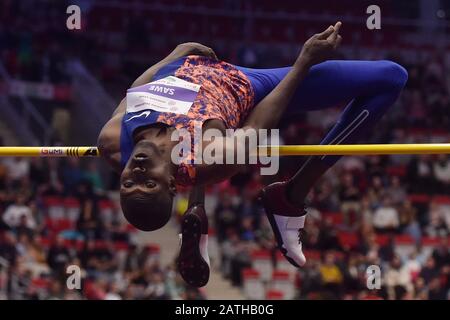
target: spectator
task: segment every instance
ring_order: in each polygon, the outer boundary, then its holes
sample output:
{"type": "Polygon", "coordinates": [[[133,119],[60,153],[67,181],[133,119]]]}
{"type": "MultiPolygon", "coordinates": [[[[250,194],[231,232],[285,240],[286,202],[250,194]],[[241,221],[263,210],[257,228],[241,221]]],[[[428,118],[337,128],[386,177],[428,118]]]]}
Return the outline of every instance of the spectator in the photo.
{"type": "Polygon", "coordinates": [[[393,207],[391,197],[386,195],[383,200],[381,206],[375,210],[373,220],[373,224],[376,230],[383,233],[392,232],[397,232],[399,225],[400,225],[398,211],[393,207]]]}
{"type": "Polygon", "coordinates": [[[450,160],[449,160],[447,155],[443,154],[442,155],[438,155],[437,161],[434,162],[433,169],[434,176],[438,183],[437,187],[438,187],[441,193],[447,193],[449,192],[450,180],[450,160]]]}
{"type": "Polygon", "coordinates": [[[10,264],[13,266],[16,264],[18,255],[16,247],[16,239],[13,233],[6,231],[1,231],[0,234],[0,257],[4,259],[10,264]]]}
{"type": "Polygon", "coordinates": [[[84,171],[81,169],[79,159],[73,157],[68,159],[62,170],[62,175],[64,183],[64,189],[67,194],[71,194],[75,192],[75,189],[83,179],[85,175],[84,171]]]}
{"type": "Polygon", "coordinates": [[[403,187],[399,177],[394,175],[391,179],[391,183],[389,187],[387,189],[387,194],[389,194],[392,199],[393,204],[394,206],[398,206],[402,204],[406,199],[407,198],[407,194],[405,188],[403,187]]]}
{"type": "Polygon", "coordinates": [[[420,277],[423,278],[426,283],[428,283],[434,278],[438,277],[439,273],[437,268],[436,265],[435,260],[431,255],[426,261],[425,265],[422,269],[420,273],[420,277]]]}
{"type": "Polygon", "coordinates": [[[432,159],[430,155],[419,155],[418,158],[414,158],[409,164],[408,169],[408,175],[410,183],[411,190],[418,193],[423,192],[427,193],[431,191],[434,193],[435,189],[435,184],[433,170],[433,166],[432,159]]]}
{"type": "Polygon", "coordinates": [[[218,240],[223,241],[225,237],[225,233],[224,232],[230,228],[234,228],[237,227],[237,223],[236,210],[235,206],[233,204],[231,196],[229,194],[225,194],[221,196],[221,200],[215,210],[214,217],[216,229],[218,230],[218,240]]]}
{"type": "Polygon", "coordinates": [[[71,259],[71,254],[65,245],[65,239],[61,236],[57,236],[54,243],[50,246],[47,257],[47,262],[50,267],[54,271],[57,276],[64,277],[66,270],[66,266],[71,259]]]}
{"type": "Polygon", "coordinates": [[[401,205],[399,211],[399,217],[400,227],[404,234],[408,234],[414,239],[416,243],[420,242],[421,238],[421,231],[420,226],[417,220],[417,211],[409,200],[405,200],[401,205]]]}
{"type": "Polygon", "coordinates": [[[10,181],[14,184],[18,184],[23,179],[28,177],[30,168],[29,161],[26,159],[17,157],[15,158],[8,158],[4,160],[4,162],[7,168],[7,175],[10,181]]]}
{"type": "Polygon", "coordinates": [[[435,201],[431,201],[428,216],[428,224],[425,230],[429,236],[435,236],[433,237],[439,236],[446,237],[449,233],[445,219],[445,216],[449,213],[446,207],[442,206],[435,201]]]}
{"type": "Polygon", "coordinates": [[[87,239],[100,239],[104,230],[99,214],[98,203],[97,196],[94,194],[91,183],[87,181],[82,181],[78,184],[77,191],[77,197],[79,201],[80,205],[80,212],[79,217],[77,223],[77,228],[82,235],[87,239]]]}
{"type": "Polygon", "coordinates": [[[342,272],[336,263],[335,256],[332,252],[326,252],[323,265],[320,268],[321,277],[323,285],[327,292],[327,298],[336,299],[340,297],[341,286],[344,280],[342,272]]]}
{"type": "Polygon", "coordinates": [[[345,173],[342,179],[342,187],[340,191],[339,196],[341,204],[341,210],[344,216],[344,221],[346,225],[350,225],[350,214],[353,213],[359,212],[360,208],[360,200],[361,196],[359,190],[355,184],[353,176],[349,173],[345,173]]]}
{"type": "Polygon", "coordinates": [[[21,226],[31,229],[34,229],[36,226],[36,222],[33,216],[32,211],[26,203],[26,199],[27,200],[24,196],[19,194],[15,203],[12,204],[8,207],[3,215],[3,220],[9,227],[14,228],[21,226]]]}

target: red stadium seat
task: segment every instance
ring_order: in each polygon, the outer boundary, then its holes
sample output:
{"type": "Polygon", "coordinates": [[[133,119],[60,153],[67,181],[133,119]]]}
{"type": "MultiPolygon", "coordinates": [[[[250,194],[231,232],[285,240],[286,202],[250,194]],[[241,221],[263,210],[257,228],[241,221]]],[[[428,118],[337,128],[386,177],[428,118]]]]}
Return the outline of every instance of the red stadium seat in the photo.
{"type": "Polygon", "coordinates": [[[389,240],[389,236],[387,235],[376,235],[376,243],[380,246],[384,246],[388,244],[389,240]]]}
{"type": "Polygon", "coordinates": [[[450,196],[446,195],[437,195],[432,198],[432,201],[443,205],[450,205],[450,196]]]}
{"type": "Polygon", "coordinates": [[[41,278],[33,278],[31,284],[32,286],[39,290],[40,289],[46,289],[49,287],[50,283],[51,282],[47,279],[41,278]]]}
{"type": "Polygon", "coordinates": [[[348,232],[339,232],[338,234],[338,238],[341,245],[343,247],[353,248],[357,246],[359,242],[359,239],[356,233],[348,232]]]}
{"type": "Polygon", "coordinates": [[[309,260],[320,261],[321,259],[321,252],[318,250],[303,250],[307,261],[309,260]]]}
{"type": "Polygon", "coordinates": [[[117,242],[115,242],[114,245],[116,250],[128,250],[129,246],[128,243],[121,241],[117,242]]]}
{"type": "Polygon", "coordinates": [[[265,293],[265,289],[263,285],[259,271],[251,268],[246,268],[242,270],[243,291],[246,298],[251,299],[264,299],[265,293]]]}
{"type": "Polygon", "coordinates": [[[387,174],[391,176],[396,176],[403,177],[406,175],[407,171],[407,170],[406,166],[402,165],[398,165],[400,166],[391,166],[387,168],[387,174]]]}
{"type": "Polygon", "coordinates": [[[440,238],[436,237],[425,237],[423,238],[422,239],[422,245],[425,246],[436,246],[440,244],[441,240],[440,238]]]}
{"type": "Polygon", "coordinates": [[[283,300],[285,295],[284,294],[282,291],[278,290],[269,290],[266,294],[266,299],[269,300],[283,300]]]}
{"type": "Polygon", "coordinates": [[[421,204],[425,203],[429,203],[431,198],[429,195],[423,194],[412,194],[407,198],[413,203],[421,203],[421,204]]]}
{"type": "Polygon", "coordinates": [[[340,212],[326,212],[328,213],[323,213],[324,217],[329,218],[331,219],[333,224],[336,225],[340,225],[343,223],[344,219],[343,214],[340,212]]]}
{"type": "Polygon", "coordinates": [[[395,237],[395,241],[396,245],[410,245],[414,244],[414,240],[410,235],[406,235],[407,234],[403,235],[399,235],[395,237]]]}
{"type": "Polygon", "coordinates": [[[242,274],[243,278],[250,279],[259,279],[260,275],[260,273],[256,270],[252,268],[246,268],[242,270],[242,274]]]}

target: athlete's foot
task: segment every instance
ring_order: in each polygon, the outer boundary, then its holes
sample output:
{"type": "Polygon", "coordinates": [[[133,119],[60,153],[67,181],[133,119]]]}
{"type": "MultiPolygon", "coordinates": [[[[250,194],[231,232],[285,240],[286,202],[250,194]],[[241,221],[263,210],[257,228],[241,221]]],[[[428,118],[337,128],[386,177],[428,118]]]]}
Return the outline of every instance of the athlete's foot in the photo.
{"type": "Polygon", "coordinates": [[[291,204],[288,200],[286,194],[287,182],[276,182],[262,189],[261,194],[261,200],[268,218],[273,230],[278,247],[288,261],[296,267],[302,266],[306,263],[306,259],[302,251],[301,235],[303,231],[306,215],[306,210],[302,207],[298,207],[291,204]]]}
{"type": "Polygon", "coordinates": [[[208,239],[207,231],[208,229],[208,224],[203,205],[198,205],[190,208],[184,215],[182,219],[180,239],[181,245],[180,252],[177,261],[177,266],[180,273],[185,282],[194,287],[202,287],[208,283],[210,272],[210,263],[207,249],[208,239]]]}

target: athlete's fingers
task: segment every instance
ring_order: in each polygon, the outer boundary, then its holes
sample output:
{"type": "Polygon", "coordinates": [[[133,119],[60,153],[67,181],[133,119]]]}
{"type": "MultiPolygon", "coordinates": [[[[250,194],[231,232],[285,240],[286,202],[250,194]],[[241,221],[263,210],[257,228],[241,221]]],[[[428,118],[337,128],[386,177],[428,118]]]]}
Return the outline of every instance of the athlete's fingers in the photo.
{"type": "Polygon", "coordinates": [[[342,22],[338,21],[334,26],[334,28],[337,34],[338,32],[339,34],[340,29],[342,25],[342,22]]]}
{"type": "Polygon", "coordinates": [[[316,38],[322,40],[326,39],[333,33],[334,29],[334,27],[333,26],[329,26],[326,30],[321,33],[320,33],[316,35],[316,38]]]}
{"type": "Polygon", "coordinates": [[[327,40],[331,42],[334,45],[339,35],[339,31],[342,24],[341,22],[337,22],[333,28],[335,28],[334,29],[333,33],[329,36],[327,40]]]}

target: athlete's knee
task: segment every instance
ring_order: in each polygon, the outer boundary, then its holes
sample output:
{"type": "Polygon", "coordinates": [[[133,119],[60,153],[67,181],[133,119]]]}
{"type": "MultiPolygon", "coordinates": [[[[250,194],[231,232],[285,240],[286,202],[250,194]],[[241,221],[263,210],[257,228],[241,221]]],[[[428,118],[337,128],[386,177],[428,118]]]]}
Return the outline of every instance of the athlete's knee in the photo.
{"type": "Polygon", "coordinates": [[[406,69],[400,65],[394,62],[386,60],[378,61],[379,67],[380,75],[382,79],[383,85],[392,90],[400,92],[404,87],[408,79],[408,73],[406,69]]]}

